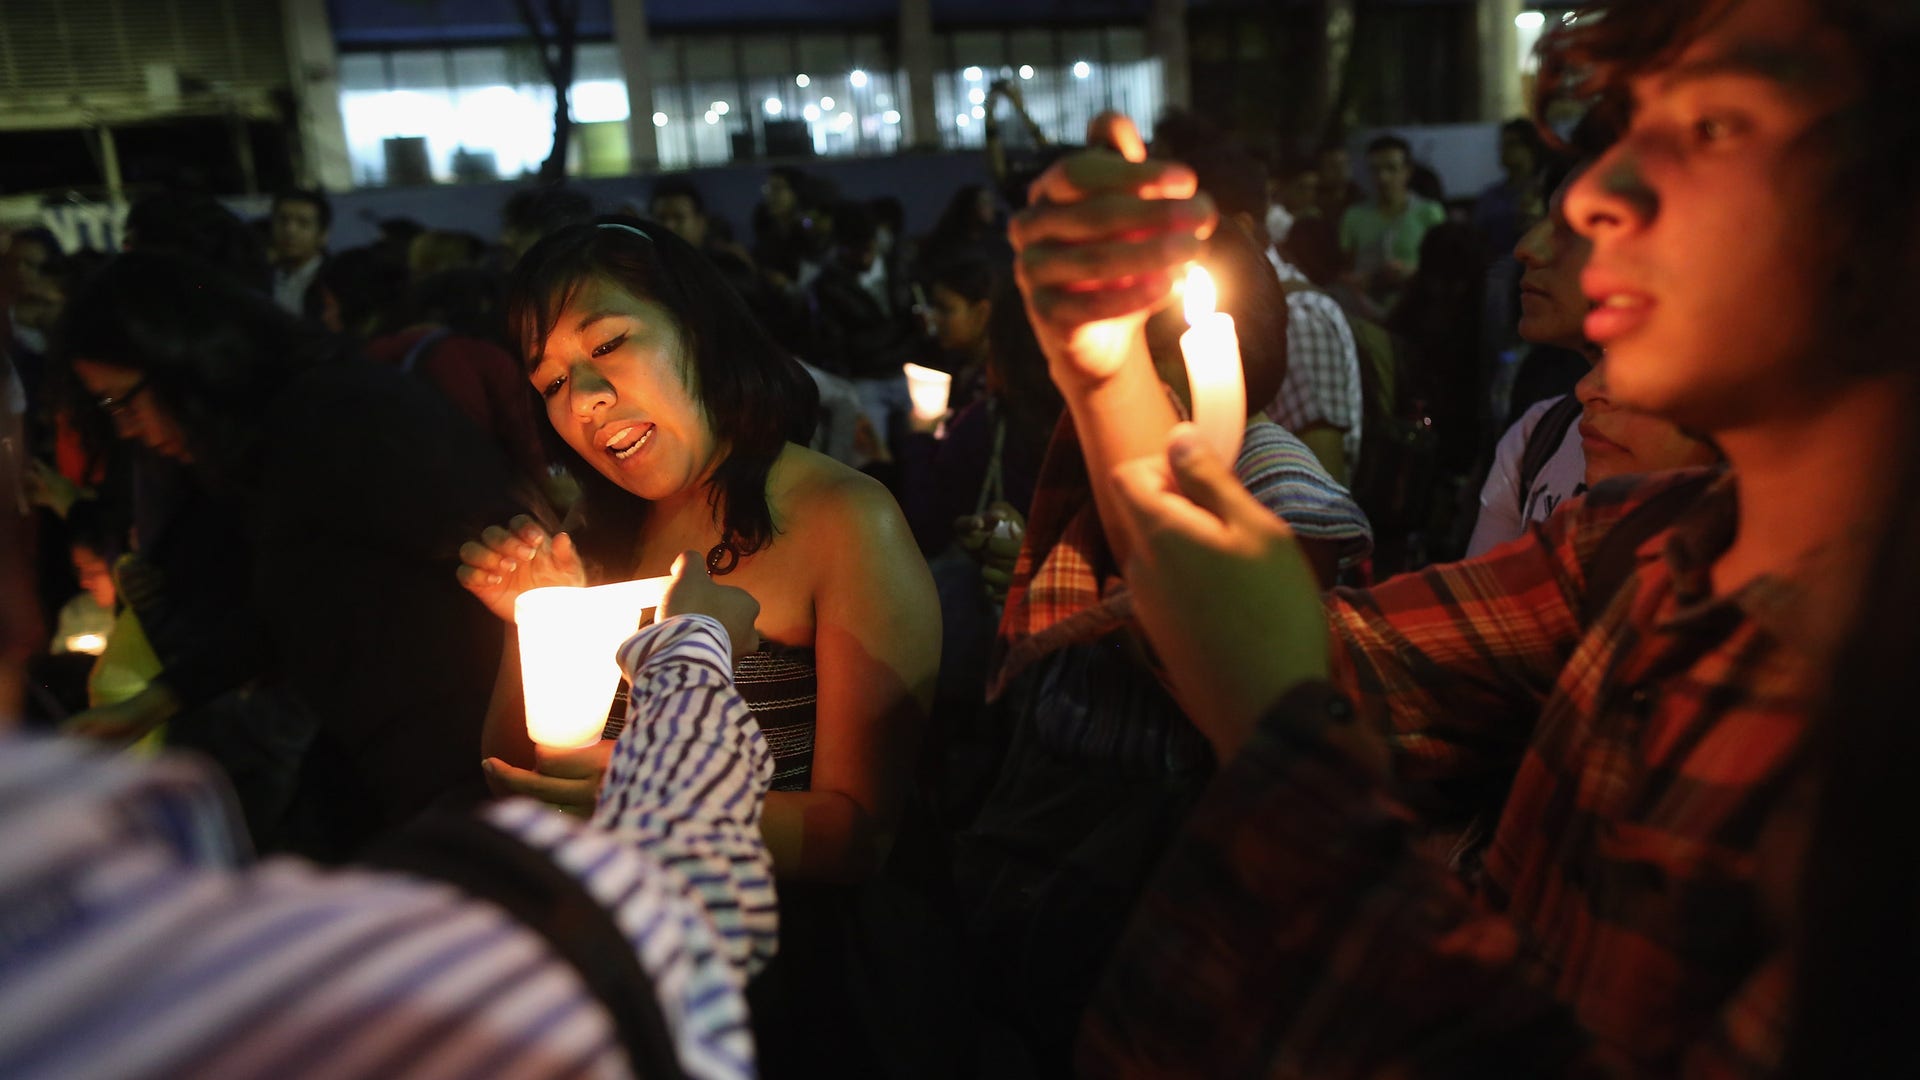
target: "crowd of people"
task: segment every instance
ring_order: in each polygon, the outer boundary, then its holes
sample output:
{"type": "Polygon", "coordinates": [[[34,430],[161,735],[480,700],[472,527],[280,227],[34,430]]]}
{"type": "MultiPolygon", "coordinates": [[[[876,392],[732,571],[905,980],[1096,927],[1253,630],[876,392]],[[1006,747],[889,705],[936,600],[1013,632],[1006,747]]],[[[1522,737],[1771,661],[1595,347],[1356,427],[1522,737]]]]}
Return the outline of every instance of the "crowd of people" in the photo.
{"type": "Polygon", "coordinates": [[[131,208],[122,252],[65,252],[50,232],[13,230],[0,257],[8,403],[0,535],[1,712],[26,730],[0,735],[0,1075],[997,1076],[1912,1075],[1920,1046],[1905,1033],[1920,877],[1896,819],[1910,685],[1915,380],[1897,314],[1920,290],[1920,132],[1910,114],[1920,11],[1874,0],[1609,0],[1544,39],[1539,114],[1500,131],[1501,182],[1451,200],[1401,137],[1321,147],[1253,145],[1193,113],[1158,117],[1152,147],[1113,113],[1029,175],[958,190],[929,233],[910,236],[901,200],[851,201],[803,169],[772,169],[747,233],[735,233],[685,177],[659,177],[626,207],[553,186],[515,193],[493,238],[389,220],[376,244],[333,251],[327,197],[293,190],[252,223],[205,195],[161,193],[131,208]],[[558,751],[528,737],[514,612],[528,590],[658,577],[671,585],[616,657],[624,676],[597,744],[558,751]],[[1236,331],[1248,411],[1230,461],[1195,429],[1176,282],[1204,264],[1236,331]],[[950,376],[945,409],[914,398],[903,365],[950,376]]]}

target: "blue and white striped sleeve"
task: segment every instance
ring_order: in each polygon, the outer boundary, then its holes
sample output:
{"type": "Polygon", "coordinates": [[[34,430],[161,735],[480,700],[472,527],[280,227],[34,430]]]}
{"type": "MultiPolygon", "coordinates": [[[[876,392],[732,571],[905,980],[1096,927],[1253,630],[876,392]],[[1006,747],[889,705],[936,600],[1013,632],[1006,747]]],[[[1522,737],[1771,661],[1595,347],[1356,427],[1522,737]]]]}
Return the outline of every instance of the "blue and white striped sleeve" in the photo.
{"type": "MultiPolygon", "coordinates": [[[[33,1078],[78,1076],[379,1077],[399,1075],[615,1078],[631,1072],[606,1009],[537,933],[497,907],[430,880],[355,869],[328,872],[288,858],[246,868],[226,799],[193,762],[170,758],[148,765],[82,754],[76,747],[0,738],[0,881],[0,1076],[33,1078]]],[[[484,811],[488,821],[544,852],[608,910],[648,974],[684,1072],[704,1080],[744,1080],[757,1072],[743,991],[750,972],[774,952],[776,920],[771,863],[758,832],[760,805],[773,771],[766,742],[730,683],[726,633],[713,620],[683,616],[635,634],[619,655],[634,684],[632,721],[617,744],[594,827],[529,800],[507,800],[484,811]]]]}
{"type": "Polygon", "coordinates": [[[729,642],[720,624],[703,616],[683,616],[642,630],[622,646],[617,655],[632,684],[628,723],[616,742],[591,831],[527,799],[500,803],[489,811],[490,821],[547,853],[607,907],[636,948],[690,1072],[702,1056],[715,1056],[708,1066],[752,1065],[742,993],[748,979],[771,959],[777,942],[777,911],[771,861],[759,831],[761,807],[773,773],[771,751],[731,681],[729,642]]]}

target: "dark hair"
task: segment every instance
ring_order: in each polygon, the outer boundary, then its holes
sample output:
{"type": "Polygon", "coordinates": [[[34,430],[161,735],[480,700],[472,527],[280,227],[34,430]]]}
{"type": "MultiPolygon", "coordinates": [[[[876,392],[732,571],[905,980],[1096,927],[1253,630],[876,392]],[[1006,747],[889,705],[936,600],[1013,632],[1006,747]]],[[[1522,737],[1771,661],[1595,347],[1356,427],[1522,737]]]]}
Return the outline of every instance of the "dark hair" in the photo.
{"type": "Polygon", "coordinates": [[[132,205],[125,223],[127,250],[181,254],[224,275],[242,287],[262,293],[270,293],[274,275],[260,236],[228,208],[207,194],[171,192],[150,196],[132,205]]]}
{"type": "Polygon", "coordinates": [[[171,253],[133,251],[114,258],[89,279],[69,302],[54,336],[56,392],[96,458],[111,444],[111,427],[72,374],[72,360],[84,359],[142,372],[146,389],[179,423],[199,469],[217,488],[245,486],[258,444],[272,421],[266,406],[301,370],[340,356],[339,342],[205,264],[171,253]]]}
{"type": "Polygon", "coordinates": [[[669,176],[658,179],[654,184],[649,194],[649,209],[663,199],[679,197],[688,198],[697,212],[704,215],[706,211],[705,201],[698,187],[683,177],[669,176]]]}
{"type": "Polygon", "coordinates": [[[1394,134],[1382,134],[1371,140],[1365,148],[1365,156],[1371,156],[1376,153],[1391,150],[1399,150],[1407,162],[1412,163],[1412,153],[1410,144],[1403,138],[1394,134]]]}
{"type": "Polygon", "coordinates": [[[1009,274],[996,283],[986,329],[988,341],[988,367],[997,374],[1001,389],[997,405],[1007,418],[1009,438],[1031,451],[1034,460],[1038,460],[1049,441],[1065,403],[1049,374],[1048,362],[1038,342],[1016,284],[1009,274]]]}
{"type": "Polygon", "coordinates": [[[320,229],[324,232],[329,229],[333,219],[333,214],[330,202],[324,194],[317,189],[291,189],[277,193],[272,204],[276,210],[281,204],[288,202],[303,202],[313,206],[316,212],[320,229]]]}
{"type": "Polygon", "coordinates": [[[404,301],[409,277],[408,267],[387,248],[378,243],[346,250],[335,255],[323,263],[315,278],[316,288],[331,296],[336,304],[343,330],[353,336],[373,336],[395,328],[400,305],[404,301]]]}
{"type": "Polygon", "coordinates": [[[889,229],[896,235],[903,233],[905,226],[905,209],[903,201],[896,196],[886,195],[867,200],[866,205],[876,221],[881,227],[889,229]]]}
{"type": "MultiPolygon", "coordinates": [[[[1223,221],[1208,242],[1205,261],[1219,291],[1219,309],[1233,316],[1239,341],[1249,417],[1277,396],[1288,367],[1287,333],[1289,321],[1285,291],[1260,242],[1234,221],[1223,221]]],[[[1186,326],[1177,306],[1158,313],[1148,324],[1149,349],[1164,363],[1166,357],[1178,355],[1178,338],[1186,326]]]]}
{"type": "MultiPolygon", "coordinates": [[[[787,442],[807,444],[818,417],[818,388],[799,362],[775,343],[707,258],[660,225],[623,217],[606,217],[598,223],[570,226],[544,239],[526,253],[510,278],[508,321],[514,343],[526,359],[536,356],[571,297],[585,281],[598,278],[664,307],[674,319],[691,369],[689,388],[715,434],[724,438],[729,448],[711,483],[708,499],[725,538],[746,555],[769,543],[776,531],[766,496],[767,475],[787,442]]],[[[582,508],[589,516],[579,534],[584,556],[608,567],[629,556],[633,528],[644,514],[647,505],[602,476],[598,470],[568,451],[583,487],[582,508]]]]}
{"type": "Polygon", "coordinates": [[[1199,189],[1210,197],[1223,216],[1246,214],[1251,221],[1255,239],[1263,239],[1267,229],[1265,223],[1268,201],[1264,172],[1259,162],[1243,149],[1223,140],[1210,144],[1193,147],[1180,159],[1195,171],[1199,189]]]}
{"type": "Polygon", "coordinates": [[[935,266],[928,276],[930,286],[944,287],[968,301],[975,303],[991,299],[1001,278],[1005,276],[993,262],[983,257],[963,256],[935,266]]]}
{"type": "Polygon", "coordinates": [[[1519,139],[1534,157],[1537,164],[1546,153],[1546,145],[1535,122],[1529,118],[1514,118],[1502,124],[1498,134],[1502,142],[1511,137],[1519,139]]]}
{"type": "Polygon", "coordinates": [[[501,217],[503,227],[527,232],[540,237],[545,237],[563,228],[588,222],[593,216],[593,206],[591,198],[581,191],[558,184],[545,184],[515,191],[502,206],[501,217]]]}
{"type": "Polygon", "coordinates": [[[458,334],[483,339],[514,353],[519,344],[508,334],[506,319],[506,282],[503,274],[479,267],[465,267],[439,271],[416,281],[408,291],[403,318],[396,321],[402,325],[436,323],[458,334]]]}
{"type": "Polygon", "coordinates": [[[1296,153],[1285,153],[1277,156],[1268,163],[1268,174],[1270,179],[1284,183],[1290,182],[1307,173],[1319,173],[1319,163],[1315,159],[1296,153]]]}
{"type": "Polygon", "coordinates": [[[877,224],[872,214],[864,204],[851,201],[840,201],[833,204],[830,209],[833,241],[838,247],[856,251],[864,249],[875,242],[877,235],[877,224]]]}

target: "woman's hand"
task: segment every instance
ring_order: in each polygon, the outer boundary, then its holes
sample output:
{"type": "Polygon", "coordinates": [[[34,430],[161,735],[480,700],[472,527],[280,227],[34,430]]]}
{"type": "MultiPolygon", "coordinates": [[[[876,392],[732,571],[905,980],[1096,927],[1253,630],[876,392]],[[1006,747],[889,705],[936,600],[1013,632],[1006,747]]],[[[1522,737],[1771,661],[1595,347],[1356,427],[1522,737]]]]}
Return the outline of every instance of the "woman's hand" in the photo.
{"type": "Polygon", "coordinates": [[[1088,144],[1115,148],[1087,150],[1056,162],[1030,187],[1032,206],[1013,219],[1008,232],[1017,253],[1015,272],[1033,326],[1057,383],[1099,384],[1124,365],[1149,315],[1167,300],[1176,274],[1201,253],[1203,240],[1212,233],[1218,217],[1210,198],[1197,192],[1196,177],[1189,167],[1169,161],[1146,161],[1143,142],[1130,119],[1109,112],[1096,118],[1089,127],[1088,144]]]}
{"type": "Polygon", "coordinates": [[[459,581],[497,616],[508,622],[514,621],[514,602],[523,591],[550,586],[584,586],[588,583],[584,569],[570,536],[563,532],[551,537],[533,519],[521,514],[504,526],[489,527],[476,539],[463,544],[459,552],[463,564],[456,572],[459,581]]]}
{"type": "Polygon", "coordinates": [[[520,769],[497,757],[485,759],[483,766],[489,788],[498,796],[520,795],[537,799],[570,814],[590,817],[595,808],[599,789],[616,740],[604,739],[583,749],[557,750],[535,745],[535,770],[520,769]]]}
{"type": "Polygon", "coordinates": [[[984,514],[967,516],[955,520],[956,539],[960,547],[980,565],[981,577],[988,600],[997,605],[1004,604],[1024,538],[1024,519],[1018,509],[1005,502],[994,502],[984,514]]]}
{"type": "Polygon", "coordinates": [[[687,550],[677,557],[670,571],[672,581],[656,611],[656,622],[681,614],[703,614],[718,620],[728,633],[734,661],[759,649],[759,637],[755,623],[760,611],[758,600],[744,590],[715,582],[705,569],[704,559],[697,551],[687,550]]]}
{"type": "Polygon", "coordinates": [[[1213,743],[1222,764],[1238,751],[1264,713],[1295,685],[1328,675],[1328,629],[1319,585],[1290,528],[1251,496],[1190,423],[1174,428],[1165,460],[1143,459],[1118,466],[1112,479],[1133,545],[1125,570],[1137,617],[1170,675],[1179,703],[1213,743]]]}

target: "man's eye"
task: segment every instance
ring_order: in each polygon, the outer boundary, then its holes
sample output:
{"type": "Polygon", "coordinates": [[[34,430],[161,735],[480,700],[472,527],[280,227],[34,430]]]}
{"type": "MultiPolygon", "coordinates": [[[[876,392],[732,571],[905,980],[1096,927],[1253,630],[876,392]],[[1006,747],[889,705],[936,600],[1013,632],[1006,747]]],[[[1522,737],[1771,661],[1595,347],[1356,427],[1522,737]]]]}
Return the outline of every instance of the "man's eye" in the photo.
{"type": "Polygon", "coordinates": [[[1723,144],[1738,133],[1740,125],[1727,116],[1716,115],[1702,117],[1693,121],[1692,130],[1693,140],[1698,146],[1713,146],[1723,144]]]}
{"type": "Polygon", "coordinates": [[[612,351],[624,342],[626,335],[622,335],[606,342],[594,349],[591,355],[595,358],[601,357],[612,351]]]}

